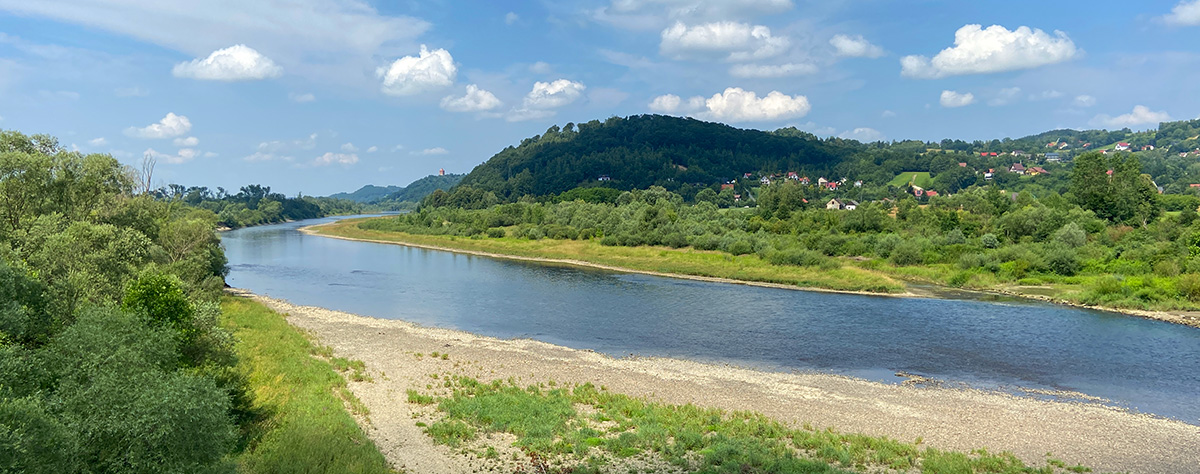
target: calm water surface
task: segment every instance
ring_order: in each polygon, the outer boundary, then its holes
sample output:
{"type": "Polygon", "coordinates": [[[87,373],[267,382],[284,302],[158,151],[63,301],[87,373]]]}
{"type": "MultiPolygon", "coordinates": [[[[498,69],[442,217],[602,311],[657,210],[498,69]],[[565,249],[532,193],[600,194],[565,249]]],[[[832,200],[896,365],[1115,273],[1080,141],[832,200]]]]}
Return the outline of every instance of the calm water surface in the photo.
{"type": "Polygon", "coordinates": [[[380,244],[347,241],[301,234],[298,227],[337,219],[330,218],[231,231],[222,235],[230,266],[229,285],[297,303],[505,338],[523,337],[616,355],[667,356],[780,370],[816,370],[897,383],[894,372],[903,371],[974,387],[1014,391],[1022,388],[1073,391],[1110,400],[1116,405],[1200,425],[1200,330],[1151,320],[1030,302],[994,302],[843,295],[691,281],[494,259],[380,244]]]}

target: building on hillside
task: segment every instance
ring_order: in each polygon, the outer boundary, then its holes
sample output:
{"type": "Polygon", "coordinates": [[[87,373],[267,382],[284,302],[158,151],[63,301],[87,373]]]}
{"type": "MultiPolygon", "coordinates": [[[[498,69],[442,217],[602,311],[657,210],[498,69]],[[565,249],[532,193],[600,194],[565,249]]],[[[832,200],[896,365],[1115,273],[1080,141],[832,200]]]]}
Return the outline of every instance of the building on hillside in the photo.
{"type": "Polygon", "coordinates": [[[935,190],[926,190],[924,194],[928,197],[935,197],[939,195],[935,190]]]}
{"type": "Polygon", "coordinates": [[[1045,160],[1048,162],[1057,162],[1061,161],[1061,157],[1060,154],[1056,153],[1047,153],[1045,156],[1045,160]]]}
{"type": "Polygon", "coordinates": [[[799,175],[795,172],[788,172],[787,174],[787,178],[793,180],[799,180],[799,175]]]}
{"type": "Polygon", "coordinates": [[[963,162],[959,162],[958,165],[959,166],[965,168],[967,167],[967,163],[963,162]]]}
{"type": "Polygon", "coordinates": [[[807,185],[811,184],[810,183],[810,179],[807,177],[801,177],[799,180],[800,184],[807,185]]]}
{"type": "Polygon", "coordinates": [[[440,176],[444,176],[445,175],[445,171],[444,168],[440,168],[438,172],[439,177],[440,176]]]}
{"type": "Polygon", "coordinates": [[[821,187],[825,187],[827,186],[828,182],[824,177],[820,177],[817,181],[818,186],[821,187]]]}
{"type": "Polygon", "coordinates": [[[1019,162],[1013,164],[1010,168],[1009,172],[1021,175],[1025,175],[1026,170],[1025,166],[1019,162]]]}
{"type": "Polygon", "coordinates": [[[826,203],[826,209],[831,210],[855,210],[859,204],[858,202],[851,200],[845,200],[837,198],[834,198],[826,203]]]}
{"type": "Polygon", "coordinates": [[[984,173],[984,176],[985,180],[992,180],[994,176],[994,169],[988,169],[988,171],[984,173]]]}
{"type": "Polygon", "coordinates": [[[921,197],[925,194],[925,190],[922,188],[916,185],[912,186],[912,191],[915,197],[921,197]]]}
{"type": "Polygon", "coordinates": [[[731,183],[726,183],[721,185],[720,189],[723,191],[727,189],[729,190],[733,190],[735,186],[735,184],[731,183]]]}
{"type": "Polygon", "coordinates": [[[1119,142],[1114,148],[1115,151],[1126,151],[1130,150],[1131,146],[1129,143],[1125,142],[1119,142]]]}
{"type": "Polygon", "coordinates": [[[1027,173],[1032,176],[1035,176],[1041,174],[1049,174],[1046,170],[1040,167],[1035,166],[1028,169],[1027,173]]]}
{"type": "Polygon", "coordinates": [[[1151,151],[1155,149],[1155,146],[1153,145],[1145,145],[1140,148],[1142,152],[1143,151],[1151,151]]]}
{"type": "Polygon", "coordinates": [[[760,184],[764,185],[768,185],[771,183],[771,179],[766,176],[764,176],[760,178],[760,184]]]}
{"type": "Polygon", "coordinates": [[[610,175],[600,175],[598,179],[598,181],[604,182],[609,181],[611,181],[611,178],[608,176],[610,175]]]}

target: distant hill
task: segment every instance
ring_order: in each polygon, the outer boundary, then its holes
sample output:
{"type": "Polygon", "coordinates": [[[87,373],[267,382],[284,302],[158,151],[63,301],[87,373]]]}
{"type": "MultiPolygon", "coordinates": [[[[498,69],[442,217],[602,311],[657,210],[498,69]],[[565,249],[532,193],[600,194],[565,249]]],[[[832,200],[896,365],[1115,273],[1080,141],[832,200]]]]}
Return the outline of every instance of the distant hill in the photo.
{"type": "Polygon", "coordinates": [[[770,132],[735,128],[724,124],[660,115],[637,115],[626,118],[612,117],[603,122],[596,120],[585,123],[551,127],[545,134],[523,140],[519,146],[506,148],[470,172],[463,180],[463,185],[495,194],[499,199],[510,201],[527,194],[540,195],[557,194],[581,186],[600,186],[628,190],[657,185],[673,190],[683,186],[712,186],[747,173],[782,170],[811,170],[815,174],[829,169],[865,146],[856,141],[837,139],[821,140],[811,134],[791,128],[770,132]]]}
{"type": "Polygon", "coordinates": [[[426,196],[437,190],[447,190],[458,184],[467,175],[463,174],[449,174],[445,175],[431,175],[421,178],[398,190],[384,197],[381,201],[406,202],[418,202],[426,196]]]}
{"type": "Polygon", "coordinates": [[[373,203],[381,200],[390,195],[404,190],[404,187],[396,186],[387,186],[383,187],[371,185],[366,185],[361,188],[351,193],[339,193],[328,196],[331,198],[344,199],[365,204],[373,203]]]}

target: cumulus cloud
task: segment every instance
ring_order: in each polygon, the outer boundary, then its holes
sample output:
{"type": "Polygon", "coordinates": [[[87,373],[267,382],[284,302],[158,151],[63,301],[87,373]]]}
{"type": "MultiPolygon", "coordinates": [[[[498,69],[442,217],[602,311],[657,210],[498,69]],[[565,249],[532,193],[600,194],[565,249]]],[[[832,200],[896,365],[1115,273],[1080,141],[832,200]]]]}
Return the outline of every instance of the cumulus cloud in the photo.
{"type": "Polygon", "coordinates": [[[1172,9],[1171,13],[1163,17],[1164,21],[1169,24],[1181,26],[1193,26],[1200,25],[1200,0],[1184,0],[1179,3],[1172,9]]]}
{"type": "Polygon", "coordinates": [[[669,21],[682,20],[696,22],[753,18],[761,15],[783,12],[793,7],[793,0],[613,0],[610,6],[598,9],[593,12],[593,18],[598,21],[623,28],[645,30],[660,28],[669,21]]]}
{"type": "Polygon", "coordinates": [[[504,20],[507,25],[511,25],[517,22],[520,18],[518,14],[514,12],[508,12],[505,16],[504,20]]]}
{"type": "Polygon", "coordinates": [[[376,146],[371,146],[365,151],[368,153],[374,153],[378,151],[378,147],[376,146]]]}
{"type": "Polygon", "coordinates": [[[412,152],[412,154],[419,155],[444,155],[449,153],[449,151],[442,147],[434,147],[412,152]]]}
{"type": "Polygon", "coordinates": [[[530,120],[554,116],[554,109],[567,105],[574,102],[581,97],[586,86],[582,83],[565,79],[559,79],[552,82],[536,82],[530,92],[526,94],[520,107],[513,110],[506,116],[506,120],[513,122],[517,121],[530,120]]]}
{"type": "Polygon", "coordinates": [[[1091,107],[1095,105],[1097,101],[1095,97],[1088,95],[1079,95],[1073,100],[1073,104],[1078,107],[1091,107]]]}
{"type": "Polygon", "coordinates": [[[186,138],[182,137],[174,139],[173,144],[178,147],[196,147],[199,143],[198,137],[190,136],[186,138]]]}
{"type": "Polygon", "coordinates": [[[883,56],[884,52],[882,48],[869,42],[861,35],[850,36],[841,34],[837,34],[828,42],[835,48],[837,56],[848,57],[856,57],[877,58],[883,56]]]}
{"type": "Polygon", "coordinates": [[[298,103],[307,103],[312,102],[316,100],[315,96],[311,93],[305,93],[301,94],[295,93],[289,93],[288,96],[289,100],[298,103]]]}
{"type": "Polygon", "coordinates": [[[843,132],[839,135],[840,138],[851,139],[866,143],[875,142],[883,140],[886,138],[882,133],[874,129],[866,127],[861,127],[843,132]]]}
{"type": "Polygon", "coordinates": [[[1032,101],[1038,101],[1055,99],[1061,97],[1062,97],[1063,93],[1059,91],[1055,90],[1046,90],[1036,94],[1031,94],[1029,98],[1032,101]]]}
{"type": "Polygon", "coordinates": [[[326,152],[326,153],[314,159],[312,163],[315,166],[326,166],[336,164],[347,166],[352,165],[358,162],[358,155],[351,153],[340,153],[326,152]]]}
{"type": "Polygon", "coordinates": [[[200,154],[195,149],[185,148],[178,150],[176,154],[172,155],[158,152],[152,148],[149,148],[143,153],[153,158],[158,162],[162,162],[170,164],[181,164],[190,161],[200,154]]]}
{"type": "Polygon", "coordinates": [[[731,86],[721,93],[715,94],[705,101],[705,106],[708,110],[703,115],[707,118],[732,122],[757,121],[766,121],[802,117],[808,113],[811,109],[808,99],[803,95],[790,96],[774,90],[760,99],[755,92],[731,86]]]}
{"type": "Polygon", "coordinates": [[[1001,106],[1010,104],[1018,99],[1018,98],[1021,93],[1021,88],[1017,87],[1013,87],[1009,88],[1005,88],[998,91],[995,97],[988,101],[988,105],[993,106],[1001,106]]]}
{"type": "Polygon", "coordinates": [[[348,152],[351,153],[356,152],[359,150],[353,143],[348,142],[344,144],[339,148],[344,152],[348,152]]]}
{"type": "Polygon", "coordinates": [[[670,114],[687,114],[701,111],[706,108],[705,102],[705,98],[698,96],[685,100],[678,96],[673,94],[667,94],[654,98],[648,105],[649,109],[654,112],[670,114]]]}
{"type": "Polygon", "coordinates": [[[1142,105],[1138,105],[1133,108],[1132,112],[1114,117],[1108,115],[1102,114],[1096,116],[1089,122],[1091,126],[1096,126],[1112,128],[1121,128],[1138,126],[1143,125],[1154,125],[1171,120],[1170,115],[1163,111],[1152,111],[1147,107],[1142,105]]]}
{"type": "Polygon", "coordinates": [[[773,35],[767,26],[725,21],[694,25],[690,27],[679,21],[661,32],[660,54],[677,59],[700,58],[723,56],[730,61],[746,61],[776,56],[786,51],[790,45],[790,40],[786,37],[773,35]]]}
{"type": "Polygon", "coordinates": [[[542,61],[538,61],[533,64],[529,67],[529,71],[535,74],[551,74],[553,70],[550,64],[542,61]]]}
{"type": "Polygon", "coordinates": [[[382,91],[387,94],[395,96],[406,96],[447,87],[453,84],[457,73],[457,68],[449,52],[444,49],[429,51],[425,45],[421,45],[419,56],[406,56],[396,60],[389,67],[377,69],[377,74],[382,80],[382,91]]]}
{"type": "Polygon", "coordinates": [[[283,74],[283,69],[271,60],[257,51],[243,44],[238,44],[227,48],[216,50],[205,58],[176,64],[171,73],[176,77],[203,80],[234,81],[259,80],[278,77],[283,74]]]}
{"type": "Polygon", "coordinates": [[[956,75],[992,73],[1033,68],[1063,62],[1074,58],[1078,53],[1076,46],[1064,32],[1055,31],[1053,36],[1039,29],[1032,29],[1022,26],[1012,31],[996,24],[985,29],[977,24],[962,26],[955,34],[955,45],[942,51],[932,58],[918,55],[905,56],[901,59],[902,75],[915,78],[931,79],[956,75]]]}
{"type": "Polygon", "coordinates": [[[740,64],[732,66],[729,71],[732,76],[742,78],[775,78],[814,74],[818,71],[818,66],[811,64],[805,64],[787,63],[789,64],[773,65],[740,64]]]}
{"type": "Polygon", "coordinates": [[[104,146],[108,143],[105,137],[99,137],[88,141],[88,144],[94,147],[104,146]]]}
{"type": "Polygon", "coordinates": [[[896,117],[897,114],[894,111],[890,110],[884,110],[881,114],[882,119],[883,118],[891,118],[896,117]]]}
{"type": "Polygon", "coordinates": [[[185,116],[168,113],[163,119],[156,123],[141,128],[135,127],[130,127],[124,131],[126,135],[137,138],[150,139],[161,139],[178,137],[183,135],[190,131],[192,125],[189,119],[185,116]]]}
{"type": "Polygon", "coordinates": [[[453,112],[480,112],[495,109],[503,104],[495,95],[488,91],[480,88],[476,84],[471,84],[466,87],[466,94],[460,97],[450,96],[444,97],[441,101],[440,105],[442,109],[453,112]]]}
{"type": "Polygon", "coordinates": [[[256,151],[256,152],[243,158],[243,160],[253,162],[276,161],[292,161],[295,157],[262,151],[256,151]]]}
{"type": "Polygon", "coordinates": [[[975,96],[971,93],[960,93],[956,91],[944,90],[941,94],[940,99],[940,103],[943,107],[950,108],[954,108],[966,106],[975,102],[975,96]]]}

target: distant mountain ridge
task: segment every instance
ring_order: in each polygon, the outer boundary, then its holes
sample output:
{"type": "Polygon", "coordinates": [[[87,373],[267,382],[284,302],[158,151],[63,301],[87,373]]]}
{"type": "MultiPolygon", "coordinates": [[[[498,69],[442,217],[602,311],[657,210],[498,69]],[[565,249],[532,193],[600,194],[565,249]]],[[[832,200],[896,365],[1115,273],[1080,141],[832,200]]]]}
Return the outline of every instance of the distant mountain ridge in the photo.
{"type": "Polygon", "coordinates": [[[349,193],[344,192],[333,194],[327,197],[338,199],[345,199],[360,203],[367,204],[373,203],[381,200],[389,195],[404,190],[404,187],[390,185],[382,187],[368,184],[353,192],[349,193]]]}
{"type": "Polygon", "coordinates": [[[395,203],[409,202],[413,203],[418,202],[426,196],[439,189],[447,190],[456,185],[462,180],[465,174],[448,174],[444,175],[430,175],[419,179],[406,186],[377,186],[368,184],[351,193],[338,193],[328,196],[332,198],[345,199],[364,204],[395,203]]]}

